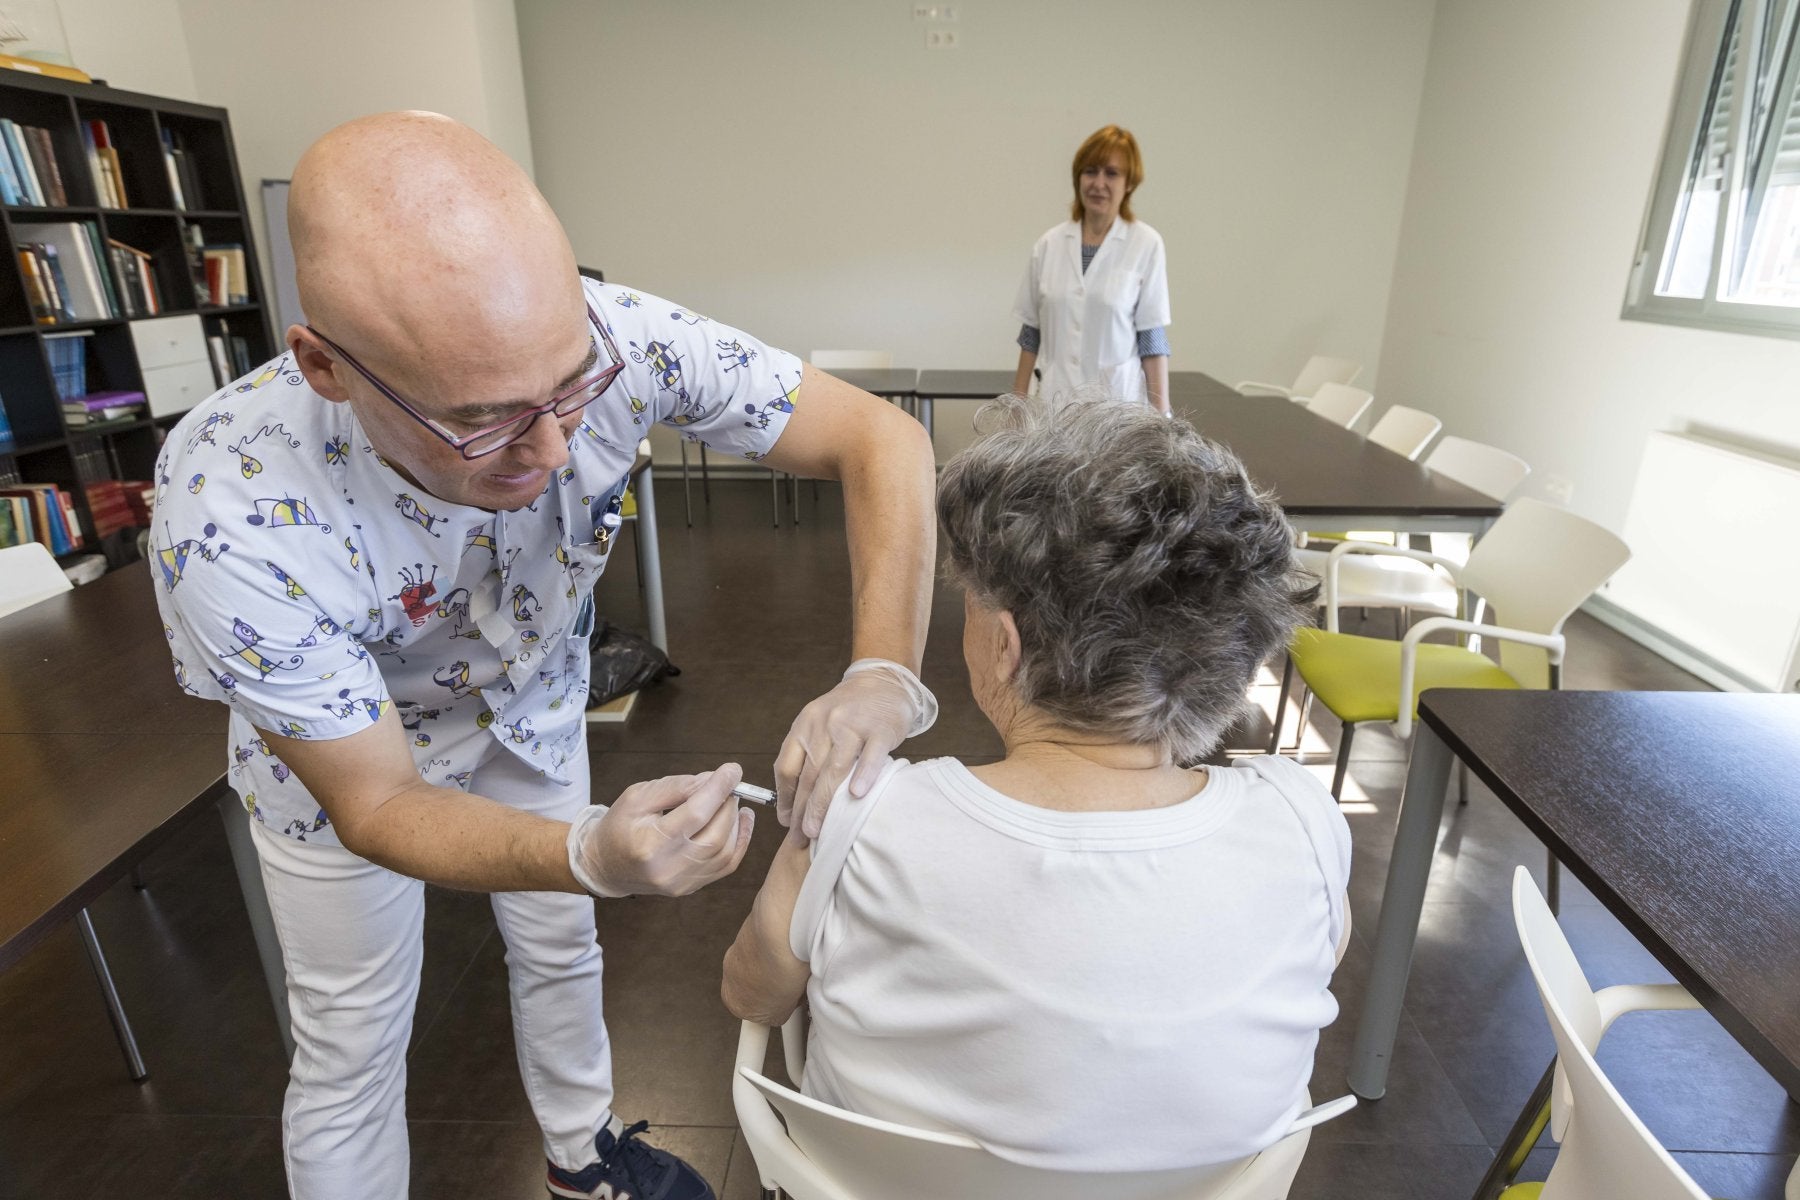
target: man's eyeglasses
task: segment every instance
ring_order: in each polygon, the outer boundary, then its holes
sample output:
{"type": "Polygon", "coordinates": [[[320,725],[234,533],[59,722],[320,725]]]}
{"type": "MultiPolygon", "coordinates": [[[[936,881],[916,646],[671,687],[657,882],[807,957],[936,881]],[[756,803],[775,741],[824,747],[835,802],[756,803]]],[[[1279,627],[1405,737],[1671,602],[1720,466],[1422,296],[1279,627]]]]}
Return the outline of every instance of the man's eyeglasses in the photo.
{"type": "Polygon", "coordinates": [[[456,449],[465,460],[472,460],[494,453],[525,435],[539,417],[547,413],[559,419],[579,411],[603,394],[625,366],[607,328],[588,307],[588,321],[597,334],[595,350],[603,346],[607,360],[543,404],[528,408],[501,422],[464,434],[456,434],[437,420],[418,411],[346,350],[311,326],[305,328],[386,397],[447,444],[456,449]]]}

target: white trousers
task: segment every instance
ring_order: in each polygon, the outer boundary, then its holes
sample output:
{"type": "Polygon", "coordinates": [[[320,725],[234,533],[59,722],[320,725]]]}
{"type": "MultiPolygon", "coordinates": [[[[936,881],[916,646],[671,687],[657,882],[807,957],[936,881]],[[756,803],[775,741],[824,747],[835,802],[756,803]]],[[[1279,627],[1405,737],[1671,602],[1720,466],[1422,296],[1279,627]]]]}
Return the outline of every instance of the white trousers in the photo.
{"type": "MultiPolygon", "coordinates": [[[[406,1061],[423,956],[424,884],[371,863],[340,846],[298,841],[250,822],[285,963],[289,1007],[296,1050],[283,1110],[284,1154],[291,1193],[295,1200],[401,1200],[409,1194],[409,1157],[405,1105],[406,1061]]],[[[578,1169],[594,1161],[594,1135],[610,1118],[612,1087],[610,1047],[601,1007],[602,956],[596,941],[594,902],[584,895],[515,892],[493,894],[492,905],[505,946],[515,1043],[523,1084],[544,1137],[545,1155],[559,1168],[578,1169]]],[[[574,785],[552,784],[498,745],[471,777],[470,792],[540,815],[567,820],[589,802],[586,752],[569,766],[574,785]]]]}

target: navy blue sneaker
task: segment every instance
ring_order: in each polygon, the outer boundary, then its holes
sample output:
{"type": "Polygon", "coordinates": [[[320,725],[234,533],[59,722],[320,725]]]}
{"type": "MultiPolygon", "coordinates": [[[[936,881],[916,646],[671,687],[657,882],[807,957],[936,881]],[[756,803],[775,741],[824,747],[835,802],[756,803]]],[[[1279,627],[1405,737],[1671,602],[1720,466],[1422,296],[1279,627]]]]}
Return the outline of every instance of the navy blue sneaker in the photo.
{"type": "Polygon", "coordinates": [[[638,1136],[650,1127],[642,1120],[626,1128],[616,1116],[596,1137],[595,1148],[600,1160],[575,1173],[549,1165],[547,1183],[549,1195],[577,1200],[715,1200],[715,1193],[697,1171],[680,1158],[641,1141],[638,1136]]]}

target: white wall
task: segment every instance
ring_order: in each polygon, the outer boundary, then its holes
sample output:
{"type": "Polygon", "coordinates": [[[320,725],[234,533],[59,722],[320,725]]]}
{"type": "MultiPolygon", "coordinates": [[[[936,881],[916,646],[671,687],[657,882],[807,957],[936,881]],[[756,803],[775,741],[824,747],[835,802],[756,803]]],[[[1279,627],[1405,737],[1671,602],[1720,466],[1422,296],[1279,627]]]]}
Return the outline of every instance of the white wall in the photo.
{"type": "Polygon", "coordinates": [[[955,4],[960,50],[931,52],[906,0],[744,0],[730,5],[631,0],[516,0],[538,182],[567,225],[578,255],[617,279],[699,309],[801,353],[823,347],[890,348],[901,366],[1010,368],[1016,360],[1011,302],[1033,239],[1068,213],[1070,158],[1083,137],[1110,120],[1134,129],[1144,149],[1148,179],[1135,201],[1139,215],[1163,232],[1171,260],[1173,366],[1235,377],[1291,378],[1306,354],[1320,349],[1376,360],[1382,331],[1431,25],[1430,0],[1131,0],[1102,7],[1070,0],[974,0],[955,4]]]}
{"type": "Polygon", "coordinates": [[[91,76],[117,88],[193,101],[199,101],[179,0],[60,0],[59,7],[74,64],[91,76]]]}
{"type": "Polygon", "coordinates": [[[1439,412],[1450,431],[1502,445],[1573,485],[1573,508],[1621,530],[1646,432],[1698,424],[1735,439],[1795,453],[1800,444],[1800,405],[1794,402],[1800,343],[1626,321],[1619,316],[1637,237],[1659,156],[1686,32],[1687,0],[1442,0],[1438,9],[1382,357],[1382,397],[1439,412]]]}

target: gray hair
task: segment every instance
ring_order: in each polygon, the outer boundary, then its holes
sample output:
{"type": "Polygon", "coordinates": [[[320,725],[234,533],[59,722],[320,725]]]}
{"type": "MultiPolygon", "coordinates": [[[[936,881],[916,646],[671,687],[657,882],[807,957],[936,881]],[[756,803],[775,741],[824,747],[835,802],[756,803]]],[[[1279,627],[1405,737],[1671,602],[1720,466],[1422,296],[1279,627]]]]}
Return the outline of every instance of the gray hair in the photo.
{"type": "Polygon", "coordinates": [[[945,465],[936,492],[948,574],[986,607],[1010,611],[1020,634],[1022,661],[1013,685],[1019,697],[1069,729],[1167,748],[1180,763],[1209,755],[1244,708],[1255,671],[1308,618],[1315,590],[1293,564],[1291,529],[1272,497],[1254,486],[1234,454],[1200,436],[1190,424],[1085,392],[1062,404],[1005,395],[980,411],[976,428],[985,436],[945,465]]]}

